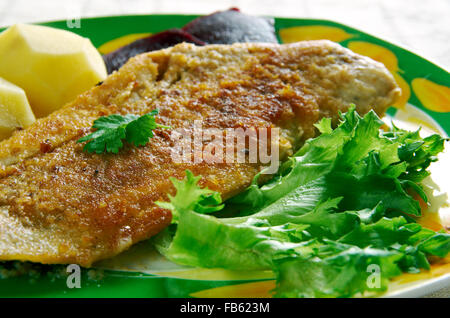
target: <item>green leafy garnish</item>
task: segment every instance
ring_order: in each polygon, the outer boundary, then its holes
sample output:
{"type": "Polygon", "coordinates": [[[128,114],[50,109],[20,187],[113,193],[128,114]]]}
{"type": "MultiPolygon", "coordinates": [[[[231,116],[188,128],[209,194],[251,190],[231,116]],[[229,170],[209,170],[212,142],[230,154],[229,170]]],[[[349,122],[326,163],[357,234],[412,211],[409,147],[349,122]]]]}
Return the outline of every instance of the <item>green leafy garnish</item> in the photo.
{"type": "Polygon", "coordinates": [[[390,279],[404,272],[413,273],[429,268],[428,257],[444,257],[450,252],[450,235],[423,228],[410,215],[421,216],[419,202],[412,196],[414,192],[427,200],[420,183],[428,174],[426,170],[443,148],[444,138],[436,135],[421,139],[418,132],[408,132],[395,127],[387,133],[380,130],[382,123],[373,111],[361,118],[353,108],[341,117],[341,123],[334,131],[326,118],[315,126],[323,133],[318,137],[310,140],[287,162],[281,166],[279,172],[272,180],[260,187],[257,177],[246,191],[222,204],[218,193],[197,186],[198,178],[188,172],[185,181],[173,180],[178,193],[169,197],[170,203],[159,203],[162,207],[170,209],[175,216],[174,224],[155,239],[156,246],[168,259],[181,264],[199,267],[241,270],[272,270],[277,278],[276,297],[349,297],[359,293],[385,291],[390,279]],[[379,273],[379,278],[371,282],[373,272],[379,273]],[[220,210],[225,209],[214,216],[206,213],[220,210]],[[219,217],[229,215],[231,210],[233,217],[219,217]]]}
{"type": "Polygon", "coordinates": [[[83,149],[88,152],[100,154],[106,152],[117,154],[124,145],[123,140],[135,146],[144,146],[153,136],[153,130],[159,128],[170,128],[163,125],[157,124],[154,116],[159,112],[156,109],[142,116],[140,116],[129,114],[123,116],[115,114],[113,115],[101,117],[94,121],[93,128],[98,129],[94,132],[77,140],[78,143],[87,142],[83,149]]]}
{"type": "Polygon", "coordinates": [[[173,211],[172,216],[172,222],[176,223],[178,218],[178,214],[187,211],[195,211],[198,213],[209,213],[221,210],[223,207],[220,194],[207,188],[200,188],[197,184],[201,177],[199,176],[195,177],[191,171],[187,170],[186,173],[186,180],[180,181],[172,177],[170,179],[177,191],[176,196],[168,195],[170,202],[158,202],[159,206],[173,211]]]}

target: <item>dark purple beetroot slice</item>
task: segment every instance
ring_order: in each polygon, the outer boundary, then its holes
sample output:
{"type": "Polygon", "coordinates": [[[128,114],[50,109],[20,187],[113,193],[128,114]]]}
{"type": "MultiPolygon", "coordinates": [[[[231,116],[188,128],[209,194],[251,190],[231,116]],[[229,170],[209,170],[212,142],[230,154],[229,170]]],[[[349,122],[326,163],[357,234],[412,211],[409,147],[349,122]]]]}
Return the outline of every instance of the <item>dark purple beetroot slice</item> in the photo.
{"type": "Polygon", "coordinates": [[[187,42],[199,45],[204,45],[205,43],[186,32],[179,29],[172,29],[141,39],[137,40],[110,53],[103,55],[104,60],[109,74],[118,69],[132,57],[142,53],[167,48],[182,42],[187,42]]]}
{"type": "Polygon", "coordinates": [[[214,13],[206,16],[200,17],[192,21],[183,27],[183,30],[189,33],[199,39],[209,44],[230,44],[238,42],[263,42],[278,43],[274,26],[274,19],[252,16],[241,13],[238,9],[234,8],[229,10],[214,13]]]}

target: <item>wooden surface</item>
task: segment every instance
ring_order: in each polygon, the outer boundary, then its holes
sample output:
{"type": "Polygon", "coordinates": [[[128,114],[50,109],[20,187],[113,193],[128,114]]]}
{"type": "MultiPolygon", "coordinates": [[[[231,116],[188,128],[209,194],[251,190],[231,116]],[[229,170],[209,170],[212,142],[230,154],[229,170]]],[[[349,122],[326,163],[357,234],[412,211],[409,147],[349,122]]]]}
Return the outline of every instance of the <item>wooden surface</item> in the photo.
{"type": "MultiPolygon", "coordinates": [[[[388,40],[405,47],[434,62],[447,70],[450,69],[450,0],[287,0],[242,0],[238,1],[226,0],[190,0],[186,1],[160,0],[67,0],[63,1],[55,0],[0,0],[0,26],[6,26],[16,23],[21,23],[111,15],[169,13],[203,14],[238,6],[243,12],[251,14],[303,18],[316,18],[334,20],[388,40]]],[[[427,297],[450,297],[450,287],[427,297]]]]}

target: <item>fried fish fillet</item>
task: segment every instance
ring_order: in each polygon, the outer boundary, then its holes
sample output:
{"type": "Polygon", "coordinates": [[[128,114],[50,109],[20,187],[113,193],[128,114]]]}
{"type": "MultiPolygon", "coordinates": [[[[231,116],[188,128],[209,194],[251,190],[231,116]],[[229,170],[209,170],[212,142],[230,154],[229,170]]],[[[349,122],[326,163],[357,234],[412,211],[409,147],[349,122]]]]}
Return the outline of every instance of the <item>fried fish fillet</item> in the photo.
{"type": "Polygon", "coordinates": [[[373,108],[380,116],[398,97],[399,89],[388,71],[380,64],[328,41],[312,41],[285,45],[257,44],[215,45],[201,47],[185,44],[137,56],[101,83],[62,108],[24,130],[16,132],[11,138],[0,143],[0,260],[17,260],[47,263],[77,263],[89,267],[94,261],[116,255],[136,242],[152,237],[171,222],[171,213],[156,206],[154,201],[167,199],[167,193],[175,192],[168,177],[184,178],[185,168],[202,177],[201,185],[220,192],[225,199],[246,188],[256,173],[260,171],[261,164],[192,163],[176,164],[171,159],[172,142],[169,131],[157,130],[154,138],[144,147],[127,146],[118,154],[89,154],[82,151],[83,145],[75,142],[81,137],[91,132],[93,121],[99,117],[112,114],[144,114],[154,109],[160,109],[156,121],[173,129],[182,127],[192,132],[194,120],[202,120],[203,128],[245,128],[278,127],[281,131],[282,157],[291,153],[316,133],[313,123],[325,116],[336,118],[339,110],[345,111],[351,102],[356,104],[358,112],[365,113],[373,108]]]}

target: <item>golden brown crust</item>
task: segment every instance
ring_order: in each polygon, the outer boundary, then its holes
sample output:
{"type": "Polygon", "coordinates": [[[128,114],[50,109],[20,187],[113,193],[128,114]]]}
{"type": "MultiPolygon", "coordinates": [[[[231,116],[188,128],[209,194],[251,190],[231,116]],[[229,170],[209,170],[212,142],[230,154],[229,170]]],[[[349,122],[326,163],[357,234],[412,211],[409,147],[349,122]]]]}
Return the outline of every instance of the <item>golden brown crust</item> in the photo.
{"type": "Polygon", "coordinates": [[[382,65],[352,53],[336,44],[326,41],[314,41],[286,45],[254,44],[218,45],[198,47],[184,43],[165,50],[140,55],[132,59],[117,72],[108,77],[102,84],[81,95],[74,101],[56,112],[0,143],[0,260],[18,259],[46,263],[77,263],[88,266],[94,261],[117,254],[134,243],[152,236],[170,223],[171,213],[155,206],[154,201],[167,199],[167,193],[174,193],[168,177],[183,178],[185,168],[203,176],[200,183],[220,192],[225,199],[245,188],[261,168],[260,164],[175,164],[171,162],[170,152],[172,145],[168,132],[158,130],[155,137],[144,147],[127,147],[117,155],[86,154],[76,140],[89,132],[93,121],[100,116],[112,114],[144,114],[158,107],[157,122],[176,128],[183,127],[192,131],[194,119],[201,119],[204,127],[227,128],[280,127],[286,146],[282,155],[287,155],[315,133],[312,124],[323,116],[336,116],[338,110],[345,110],[351,102],[357,104],[359,112],[364,113],[372,108],[381,115],[399,94],[393,78],[382,65]]]}

